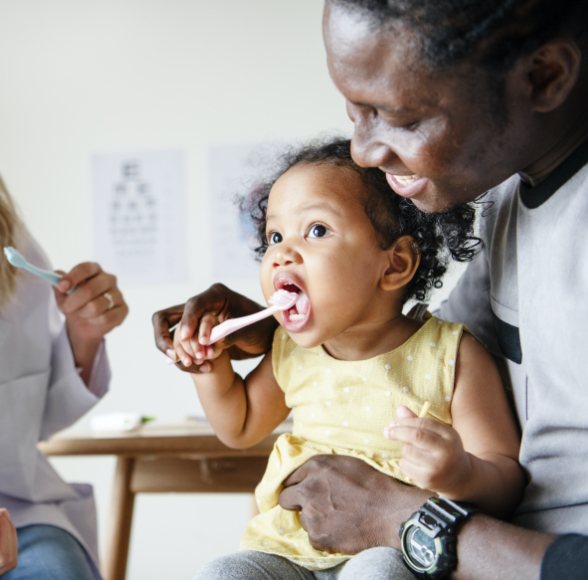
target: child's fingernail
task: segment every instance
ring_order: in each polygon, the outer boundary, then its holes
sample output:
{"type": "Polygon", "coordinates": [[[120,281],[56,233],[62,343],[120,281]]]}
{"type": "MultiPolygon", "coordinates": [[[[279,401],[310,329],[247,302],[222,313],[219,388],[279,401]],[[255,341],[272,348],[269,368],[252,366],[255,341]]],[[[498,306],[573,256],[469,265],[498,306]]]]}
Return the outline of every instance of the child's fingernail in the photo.
{"type": "Polygon", "coordinates": [[[203,373],[207,373],[211,371],[211,366],[209,362],[206,362],[199,367],[199,372],[203,373]]]}
{"type": "Polygon", "coordinates": [[[172,361],[177,362],[178,357],[176,352],[172,349],[168,349],[167,351],[166,349],[166,354],[172,361]]]}
{"type": "Polygon", "coordinates": [[[204,354],[200,351],[197,351],[195,354],[196,358],[200,360],[204,358],[204,354]]]}
{"type": "Polygon", "coordinates": [[[407,407],[403,405],[399,405],[396,410],[396,414],[398,418],[410,418],[414,416],[414,414],[407,407]]]}
{"type": "Polygon", "coordinates": [[[390,438],[391,434],[392,431],[395,425],[395,423],[393,423],[384,428],[384,435],[386,438],[390,438]]]}
{"type": "Polygon", "coordinates": [[[192,364],[192,360],[188,357],[182,357],[182,364],[186,367],[190,367],[192,364]]]}

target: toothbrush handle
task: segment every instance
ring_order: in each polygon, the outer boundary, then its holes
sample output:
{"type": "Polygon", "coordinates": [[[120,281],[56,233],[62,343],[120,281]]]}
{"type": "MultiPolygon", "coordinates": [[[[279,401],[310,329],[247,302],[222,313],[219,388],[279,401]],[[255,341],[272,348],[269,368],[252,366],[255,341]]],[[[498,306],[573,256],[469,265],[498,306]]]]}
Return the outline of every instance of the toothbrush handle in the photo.
{"type": "Polygon", "coordinates": [[[33,275],[34,275],[48,281],[54,286],[58,283],[62,276],[54,272],[40,268],[28,263],[27,263],[21,267],[33,275]]]}
{"type": "Polygon", "coordinates": [[[244,327],[252,324],[270,316],[281,309],[276,306],[271,306],[258,312],[246,316],[228,319],[213,328],[210,335],[209,344],[212,344],[220,340],[230,334],[244,327]]]}

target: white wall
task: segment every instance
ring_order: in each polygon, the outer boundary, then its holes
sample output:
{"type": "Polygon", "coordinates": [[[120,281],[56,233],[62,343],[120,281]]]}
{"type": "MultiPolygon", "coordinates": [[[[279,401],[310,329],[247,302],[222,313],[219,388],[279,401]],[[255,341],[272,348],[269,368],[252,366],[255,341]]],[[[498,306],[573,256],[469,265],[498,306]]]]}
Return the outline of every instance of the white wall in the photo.
{"type": "MultiPolygon", "coordinates": [[[[318,0],[223,0],[0,0],[0,169],[29,226],[57,267],[69,268],[79,261],[93,259],[90,178],[90,160],[93,153],[173,148],[186,151],[190,226],[188,233],[189,248],[198,248],[198,259],[188,259],[189,282],[184,285],[132,286],[123,288],[132,311],[124,325],[112,333],[108,342],[114,376],[111,393],[93,412],[131,409],[173,420],[199,408],[189,379],[163,362],[153,343],[150,316],[156,309],[181,301],[212,283],[209,240],[207,152],[209,145],[306,138],[327,130],[350,130],[342,102],[327,74],[320,27],[322,3],[318,0]]],[[[164,577],[188,578],[201,562],[235,548],[251,507],[246,496],[177,495],[140,497],[136,510],[128,578],[146,580],[164,577]]],[[[100,533],[104,535],[114,463],[110,458],[67,458],[54,462],[67,479],[92,481],[99,501],[100,533]]],[[[240,288],[255,295],[258,284],[254,279],[240,288]]]]}

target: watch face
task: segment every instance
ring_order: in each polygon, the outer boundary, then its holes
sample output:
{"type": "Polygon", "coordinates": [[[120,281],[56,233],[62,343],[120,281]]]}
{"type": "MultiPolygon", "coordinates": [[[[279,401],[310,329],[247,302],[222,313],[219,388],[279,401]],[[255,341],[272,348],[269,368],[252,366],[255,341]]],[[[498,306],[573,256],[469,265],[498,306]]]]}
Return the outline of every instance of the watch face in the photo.
{"type": "Polygon", "coordinates": [[[434,539],[425,533],[417,526],[413,526],[408,531],[405,537],[404,542],[405,551],[414,565],[424,570],[428,570],[435,564],[436,558],[436,547],[434,539]]]}

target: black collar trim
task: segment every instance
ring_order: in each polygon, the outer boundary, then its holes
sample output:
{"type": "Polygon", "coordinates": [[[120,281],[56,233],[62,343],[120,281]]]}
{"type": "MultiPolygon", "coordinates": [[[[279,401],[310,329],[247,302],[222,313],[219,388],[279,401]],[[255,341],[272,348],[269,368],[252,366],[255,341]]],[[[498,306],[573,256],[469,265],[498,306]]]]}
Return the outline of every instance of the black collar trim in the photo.
{"type": "Polygon", "coordinates": [[[544,180],[534,187],[527,183],[521,181],[519,189],[521,199],[523,203],[527,208],[532,209],[537,208],[550,198],[557,190],[588,162],[588,139],[579,147],[544,180]]]}

